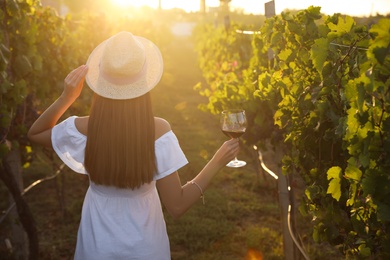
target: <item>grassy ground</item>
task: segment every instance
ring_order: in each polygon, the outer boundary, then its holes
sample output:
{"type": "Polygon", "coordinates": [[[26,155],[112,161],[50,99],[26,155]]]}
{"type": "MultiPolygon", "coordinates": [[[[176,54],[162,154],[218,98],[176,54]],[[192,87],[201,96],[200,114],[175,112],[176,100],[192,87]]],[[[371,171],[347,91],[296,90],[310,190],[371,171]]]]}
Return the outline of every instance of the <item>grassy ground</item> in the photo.
{"type": "MultiPolygon", "coordinates": [[[[249,165],[239,169],[224,168],[213,180],[209,188],[205,193],[206,205],[202,205],[201,200],[179,220],[174,220],[166,213],[166,220],[171,246],[173,260],[192,259],[225,259],[283,259],[283,247],[276,181],[258,170],[258,162],[250,153],[243,150],[238,157],[247,161],[249,165]]],[[[179,171],[183,183],[192,179],[201,169],[226,138],[220,130],[218,117],[199,111],[196,106],[206,100],[193,91],[193,86],[202,79],[196,64],[196,56],[190,43],[183,39],[177,39],[165,53],[166,71],[161,85],[152,92],[156,115],[167,119],[171,124],[190,163],[179,171]]],[[[42,183],[25,196],[35,218],[39,231],[41,259],[72,259],[83,198],[88,185],[88,179],[67,169],[55,180],[42,183]]],[[[47,160],[38,158],[33,165],[24,172],[26,185],[53,172],[52,166],[46,163],[47,160]]],[[[310,253],[314,259],[320,259],[323,254],[317,245],[312,245],[307,234],[310,253]]],[[[0,225],[0,235],[3,241],[9,235],[9,220],[0,225]]],[[[0,254],[6,260],[6,252],[3,244],[0,244],[0,254]]],[[[0,192],[4,199],[5,189],[0,182],[0,192]]],[[[3,209],[6,203],[3,199],[0,203],[3,209]]]]}

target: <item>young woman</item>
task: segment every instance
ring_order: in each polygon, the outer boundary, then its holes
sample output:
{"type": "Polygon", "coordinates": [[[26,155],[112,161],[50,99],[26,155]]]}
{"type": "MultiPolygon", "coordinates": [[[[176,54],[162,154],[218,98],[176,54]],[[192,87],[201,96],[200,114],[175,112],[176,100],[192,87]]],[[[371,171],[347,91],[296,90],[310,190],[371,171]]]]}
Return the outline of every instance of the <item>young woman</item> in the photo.
{"type": "Polygon", "coordinates": [[[161,201],[173,218],[178,218],[188,210],[202,195],[214,175],[232,159],[236,156],[239,150],[239,143],[237,139],[226,140],[202,170],[192,181],[182,185],[177,170],[188,163],[168,122],[153,116],[149,91],[160,81],[163,70],[163,63],[160,51],[153,43],[146,39],[127,32],[120,32],[98,45],[90,55],[86,65],[82,65],[69,73],[65,79],[63,93],[36,121],[29,130],[28,136],[31,141],[54,149],[57,154],[72,170],[89,176],[90,185],[85,197],[75,253],[75,259],[170,259],[170,248],[161,206],[161,201]],[[89,116],[82,117],[72,116],[57,125],[58,120],[79,96],[85,79],[94,92],[94,96],[89,116]]]}

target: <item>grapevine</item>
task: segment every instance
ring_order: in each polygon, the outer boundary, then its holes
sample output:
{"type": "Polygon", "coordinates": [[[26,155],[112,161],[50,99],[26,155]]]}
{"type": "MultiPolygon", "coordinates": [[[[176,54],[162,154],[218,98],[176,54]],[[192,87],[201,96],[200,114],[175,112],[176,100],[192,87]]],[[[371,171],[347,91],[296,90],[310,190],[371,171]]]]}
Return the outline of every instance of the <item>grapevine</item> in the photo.
{"type": "Polygon", "coordinates": [[[301,214],[312,216],[313,239],[318,242],[326,241],[339,247],[347,257],[389,257],[390,204],[388,198],[390,191],[389,167],[390,101],[389,93],[390,81],[390,19],[382,19],[370,27],[357,25],[352,17],[339,15],[323,16],[319,7],[311,7],[296,14],[287,13],[268,19],[253,37],[251,44],[243,44],[241,38],[234,30],[226,31],[204,27],[198,29],[198,50],[201,68],[208,85],[199,87],[200,94],[209,97],[209,102],[201,107],[215,114],[230,106],[240,106],[246,109],[251,119],[251,129],[244,137],[248,145],[254,144],[259,147],[268,140],[275,147],[283,147],[284,157],[281,168],[285,174],[297,174],[305,183],[305,195],[300,207],[301,214]],[[234,61],[241,65],[232,69],[228,66],[234,61]],[[240,53],[247,53],[252,56],[248,59],[240,53]]]}

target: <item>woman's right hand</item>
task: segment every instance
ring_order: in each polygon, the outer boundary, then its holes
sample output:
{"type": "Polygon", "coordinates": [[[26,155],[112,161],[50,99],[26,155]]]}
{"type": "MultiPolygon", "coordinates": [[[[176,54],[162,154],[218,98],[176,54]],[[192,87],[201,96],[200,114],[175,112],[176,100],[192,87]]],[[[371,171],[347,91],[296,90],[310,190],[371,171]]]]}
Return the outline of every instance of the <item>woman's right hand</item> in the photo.
{"type": "Polygon", "coordinates": [[[239,151],[239,140],[238,138],[234,138],[224,142],[218,150],[214,155],[213,158],[216,162],[222,166],[224,166],[229,162],[236,157],[239,151]]]}
{"type": "Polygon", "coordinates": [[[51,138],[51,133],[52,129],[64,113],[69,107],[77,98],[80,95],[88,68],[86,65],[82,65],[68,74],[64,81],[64,90],[60,98],[59,98],[48,108],[44,111],[34,123],[31,127],[28,132],[28,137],[32,142],[48,147],[52,147],[51,138]]]}
{"type": "Polygon", "coordinates": [[[86,65],[82,65],[70,72],[67,76],[64,81],[64,89],[62,95],[65,99],[73,101],[77,99],[79,96],[82,90],[85,78],[86,75],[88,70],[88,66],[86,65]]]}

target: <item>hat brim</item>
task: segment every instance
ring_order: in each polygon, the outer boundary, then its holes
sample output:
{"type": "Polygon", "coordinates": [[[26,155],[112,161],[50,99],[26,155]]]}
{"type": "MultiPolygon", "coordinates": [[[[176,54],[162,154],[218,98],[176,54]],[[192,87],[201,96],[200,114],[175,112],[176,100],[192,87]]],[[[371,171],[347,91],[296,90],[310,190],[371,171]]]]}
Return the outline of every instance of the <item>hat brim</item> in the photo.
{"type": "Polygon", "coordinates": [[[145,38],[138,36],[133,36],[144,46],[146,58],[146,64],[145,73],[136,81],[131,82],[118,85],[107,80],[102,77],[100,71],[100,62],[103,52],[108,40],[106,40],[99,44],[91,53],[86,64],[88,65],[88,71],[86,78],[87,85],[97,94],[104,97],[112,99],[132,99],[144,95],[156,86],[162,77],[163,71],[163,61],[161,53],[157,46],[152,42],[145,38]]]}

